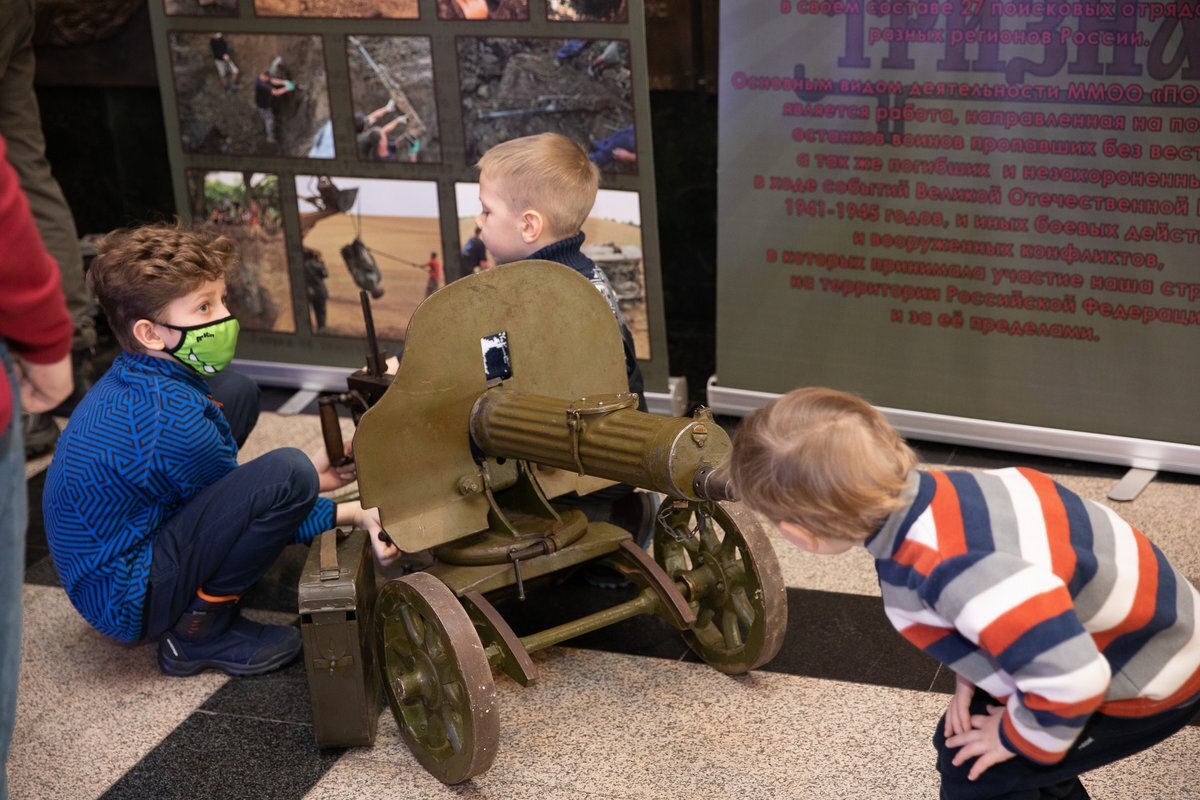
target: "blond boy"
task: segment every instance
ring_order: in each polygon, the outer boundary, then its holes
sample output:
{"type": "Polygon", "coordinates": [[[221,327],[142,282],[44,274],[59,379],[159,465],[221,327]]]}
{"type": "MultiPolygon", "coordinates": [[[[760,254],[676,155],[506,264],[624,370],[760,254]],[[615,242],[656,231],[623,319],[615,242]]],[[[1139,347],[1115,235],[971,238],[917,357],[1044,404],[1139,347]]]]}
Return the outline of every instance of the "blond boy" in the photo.
{"type": "MultiPolygon", "coordinates": [[[[589,279],[607,300],[618,323],[624,351],[629,391],[638,396],[640,409],[645,411],[644,382],[635,354],[632,335],[618,307],[616,296],[605,274],[580,250],[585,237],[581,229],[596,200],[600,173],[581,147],[561,134],[545,133],[507,141],[488,150],[479,161],[481,211],[476,220],[477,234],[498,265],[524,260],[546,260],[563,264],[589,279]]],[[[651,495],[634,492],[632,485],[619,484],[581,498],[567,497],[558,501],[580,505],[590,518],[608,520],[630,531],[639,545],[646,546],[653,531],[653,513],[651,495]]],[[[599,577],[596,581],[607,586],[608,577],[599,577]]]]}
{"type": "Polygon", "coordinates": [[[599,182],[599,172],[582,148],[566,137],[555,133],[544,133],[507,141],[488,150],[479,161],[481,211],[476,220],[478,235],[498,265],[529,259],[549,260],[568,266],[590,280],[607,300],[619,324],[624,347],[629,390],[642,398],[644,383],[635,355],[632,335],[619,309],[615,293],[603,272],[580,250],[585,237],[581,230],[595,203],[599,182]]]}
{"type": "Polygon", "coordinates": [[[943,798],[1088,798],[1078,775],[1150,747],[1175,732],[1195,715],[1200,687],[1200,595],[1144,536],[1103,505],[1082,499],[1043,474],[1023,468],[970,473],[917,470],[915,455],[879,412],[859,397],[826,388],[797,389],[745,418],[735,436],[732,470],[745,503],[777,523],[784,536],[810,553],[837,554],[861,544],[874,556],[886,613],[898,632],[957,673],[956,690],[934,737],[943,798]]]}

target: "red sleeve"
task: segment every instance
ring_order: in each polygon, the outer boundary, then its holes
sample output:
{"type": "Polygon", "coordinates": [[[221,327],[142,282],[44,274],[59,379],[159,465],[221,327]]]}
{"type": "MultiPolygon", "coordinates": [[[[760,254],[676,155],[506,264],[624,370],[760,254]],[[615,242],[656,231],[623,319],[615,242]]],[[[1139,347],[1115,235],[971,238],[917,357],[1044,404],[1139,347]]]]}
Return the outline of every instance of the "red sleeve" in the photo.
{"type": "Polygon", "coordinates": [[[6,340],[10,348],[27,361],[44,364],[55,363],[70,352],[73,328],[65,303],[57,264],[43,245],[15,171],[6,159],[6,145],[0,137],[0,337],[6,340]]]}

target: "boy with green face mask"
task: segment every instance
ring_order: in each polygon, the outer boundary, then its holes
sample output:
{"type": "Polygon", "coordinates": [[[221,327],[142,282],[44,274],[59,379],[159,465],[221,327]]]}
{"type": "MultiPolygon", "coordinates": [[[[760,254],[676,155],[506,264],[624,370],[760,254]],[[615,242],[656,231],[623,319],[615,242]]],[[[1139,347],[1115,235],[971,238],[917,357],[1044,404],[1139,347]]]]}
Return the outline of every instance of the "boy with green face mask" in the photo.
{"type": "Polygon", "coordinates": [[[354,481],[355,467],[332,468],[323,450],[312,457],[292,448],[281,448],[239,466],[236,451],[253,424],[257,404],[244,398],[258,390],[245,377],[220,372],[233,358],[239,326],[225,305],[225,275],[237,259],[231,240],[159,225],[111,234],[102,243],[87,277],[124,351],[72,414],[47,475],[43,506],[48,543],[65,590],[76,608],[100,632],[125,643],[158,636],[158,665],[168,674],[189,675],[211,667],[235,675],[259,674],[288,664],[301,650],[300,632],[292,626],[263,625],[240,617],[237,599],[263,575],[287,543],[306,543],[336,524],[351,524],[378,532],[378,515],[354,502],[337,506],[317,494],[354,481]]]}

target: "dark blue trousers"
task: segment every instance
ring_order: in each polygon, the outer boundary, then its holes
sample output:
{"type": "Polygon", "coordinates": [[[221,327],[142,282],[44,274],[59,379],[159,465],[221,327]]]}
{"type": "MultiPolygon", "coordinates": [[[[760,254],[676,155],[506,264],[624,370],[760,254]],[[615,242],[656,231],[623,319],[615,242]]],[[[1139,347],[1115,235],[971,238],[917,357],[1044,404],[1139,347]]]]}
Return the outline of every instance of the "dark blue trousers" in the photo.
{"type": "MultiPolygon", "coordinates": [[[[144,612],[146,636],[157,636],[173,626],[202,588],[209,595],[240,595],[262,578],[310,512],[318,494],[318,477],[309,457],[292,447],[270,452],[241,466],[197,494],[158,530],[153,548],[150,584],[144,612]]],[[[260,390],[250,378],[226,369],[208,380],[215,401],[220,405],[240,448],[259,418],[260,390]]]]}
{"type": "Polygon", "coordinates": [[[222,412],[230,426],[238,447],[242,447],[248,436],[255,426],[260,413],[261,393],[256,383],[246,375],[226,369],[207,379],[214,400],[220,405],[222,412]]]}
{"type": "Polygon", "coordinates": [[[191,603],[200,589],[213,596],[240,595],[264,576],[314,506],[318,493],[318,475],[309,457],[295,448],[280,448],[239,467],[201,491],[158,529],[153,548],[150,583],[145,609],[146,636],[156,636],[171,628],[191,603]]]}
{"type": "MultiPolygon", "coordinates": [[[[1093,715],[1067,756],[1056,765],[1039,765],[1019,755],[1005,762],[992,766],[973,782],[966,780],[974,759],[970,759],[956,768],[952,762],[957,750],[946,747],[943,716],[932,741],[937,751],[937,768],[942,777],[941,800],[1086,800],[1090,797],[1079,780],[1081,774],[1127,757],[1159,743],[1189,723],[1200,709],[1200,704],[1194,698],[1188,705],[1145,718],[1112,717],[1097,713],[1093,715]]],[[[986,706],[999,704],[984,692],[977,690],[971,702],[971,714],[986,714],[986,706]]]]}

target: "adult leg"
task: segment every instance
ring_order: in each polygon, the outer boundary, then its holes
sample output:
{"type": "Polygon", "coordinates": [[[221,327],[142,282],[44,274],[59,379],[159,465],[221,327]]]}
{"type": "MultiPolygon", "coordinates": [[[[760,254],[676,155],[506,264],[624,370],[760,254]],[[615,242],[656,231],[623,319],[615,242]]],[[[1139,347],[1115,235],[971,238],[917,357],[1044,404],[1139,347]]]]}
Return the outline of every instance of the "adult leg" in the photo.
{"type": "Polygon", "coordinates": [[[18,385],[4,346],[0,341],[0,370],[6,370],[13,397],[13,415],[7,429],[0,432],[0,800],[8,800],[6,765],[14,725],[19,676],[25,533],[27,521],[27,505],[24,475],[24,452],[20,422],[21,417],[18,385]]]}
{"type": "Polygon", "coordinates": [[[227,368],[206,379],[214,400],[219,403],[223,414],[230,426],[238,447],[241,448],[255,426],[260,414],[261,406],[261,390],[253,380],[242,373],[227,368]]]}
{"type": "Polygon", "coordinates": [[[147,636],[160,635],[159,664],[169,674],[188,675],[212,666],[232,674],[256,674],[284,665],[300,651],[299,631],[289,626],[264,626],[237,617],[236,600],[263,576],[313,507],[318,491],[318,478],[310,460],[299,450],[284,447],[243,465],[199,493],[161,527],[154,542],[150,586],[145,610],[147,636]]]}
{"type": "Polygon", "coordinates": [[[5,22],[0,28],[0,132],[7,141],[7,156],[18,175],[45,246],[58,263],[67,303],[75,328],[73,347],[76,351],[90,350],[96,343],[92,301],[84,280],[83,261],[72,213],[45,157],[45,142],[33,84],[35,67],[32,39],[34,24],[32,0],[0,0],[0,18],[5,22]]]}

